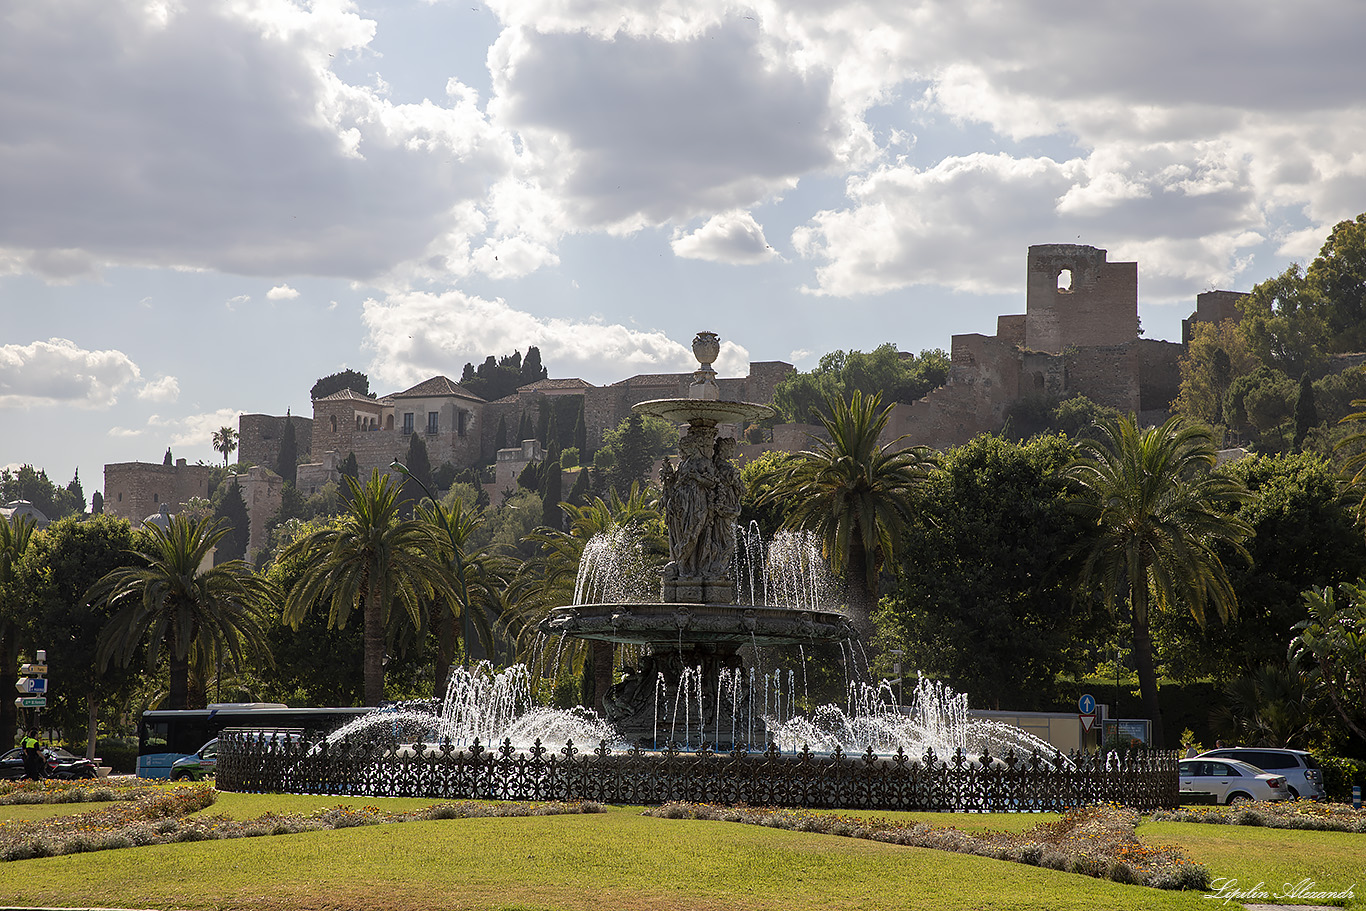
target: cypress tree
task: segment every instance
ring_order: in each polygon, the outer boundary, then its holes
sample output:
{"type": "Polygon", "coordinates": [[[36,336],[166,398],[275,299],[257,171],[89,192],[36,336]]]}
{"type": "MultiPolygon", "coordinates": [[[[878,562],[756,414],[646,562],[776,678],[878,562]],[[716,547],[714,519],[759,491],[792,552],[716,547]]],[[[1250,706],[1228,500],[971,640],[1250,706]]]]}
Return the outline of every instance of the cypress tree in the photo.
{"type": "Polygon", "coordinates": [[[542,524],[556,530],[563,530],[563,514],[559,504],[563,498],[562,476],[559,457],[557,455],[545,463],[542,486],[543,512],[542,524]]]}
{"type": "Polygon", "coordinates": [[[584,400],[580,397],[576,421],[573,433],[573,444],[578,450],[581,464],[588,464],[591,460],[591,454],[587,447],[587,433],[584,400]]]}
{"type": "Polygon", "coordinates": [[[163,466],[169,467],[173,465],[173,458],[171,448],[168,446],[163,459],[163,466]]]}
{"type": "Polygon", "coordinates": [[[104,500],[101,491],[96,491],[92,494],[91,501],[91,511],[92,515],[99,515],[103,513],[104,500]]]}
{"type": "Polygon", "coordinates": [[[215,553],[215,565],[234,559],[245,559],[250,530],[249,517],[239,484],[234,475],[226,488],[222,488],[223,492],[214,512],[215,518],[225,520],[232,530],[220,540],[215,553]]]}
{"type": "Polygon", "coordinates": [[[542,366],[541,354],[537,346],[530,346],[525,357],[520,364],[520,371],[519,386],[533,383],[548,377],[548,371],[542,366]]]}
{"type": "Polygon", "coordinates": [[[523,441],[532,439],[534,435],[534,428],[529,414],[524,410],[521,414],[519,423],[517,440],[515,441],[519,447],[523,441]]]}
{"type": "Polygon", "coordinates": [[[288,483],[292,485],[296,483],[298,454],[296,435],[292,421],[292,417],[287,410],[284,430],[282,434],[276,465],[276,473],[288,483]]]}
{"type": "Polygon", "coordinates": [[[517,483],[520,488],[539,492],[542,478],[541,463],[533,461],[527,464],[518,476],[517,483]]]}
{"type": "Polygon", "coordinates": [[[567,501],[576,506],[583,506],[587,504],[590,488],[590,470],[586,468],[581,468],[571,489],[567,501]]]}
{"type": "Polygon", "coordinates": [[[501,415],[497,429],[494,446],[495,451],[508,448],[508,430],[507,426],[506,415],[501,415]]]}
{"type": "MultiPolygon", "coordinates": [[[[415,432],[409,436],[409,446],[404,462],[410,474],[419,482],[429,488],[432,486],[432,468],[426,446],[421,434],[415,432]]],[[[425,496],[420,485],[413,482],[405,482],[405,497],[419,502],[425,496]]]]}
{"type": "Polygon", "coordinates": [[[350,477],[354,480],[358,480],[359,476],[358,461],[353,451],[348,453],[348,456],[339,463],[338,468],[339,474],[350,477]]]}
{"type": "Polygon", "coordinates": [[[550,444],[550,439],[548,435],[551,418],[553,412],[548,401],[542,397],[538,407],[538,417],[536,434],[536,438],[541,442],[543,446],[548,448],[550,444]]]}

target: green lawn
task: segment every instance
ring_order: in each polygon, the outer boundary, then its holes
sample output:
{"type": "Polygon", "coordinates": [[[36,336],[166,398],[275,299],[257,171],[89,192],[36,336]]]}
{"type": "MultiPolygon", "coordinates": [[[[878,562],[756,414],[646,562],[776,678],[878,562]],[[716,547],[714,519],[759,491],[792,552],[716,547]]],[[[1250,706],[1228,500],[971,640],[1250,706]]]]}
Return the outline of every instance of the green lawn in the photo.
{"type": "MultiPolygon", "coordinates": [[[[983,908],[1190,909],[1216,907],[1197,893],[1164,892],[998,861],[866,841],[735,824],[641,817],[637,808],[613,808],[604,814],[417,822],[301,834],[137,848],[0,864],[0,905],[183,908],[329,909],[359,907],[381,911],[438,908],[465,909],[774,909],[780,911],[983,908]]],[[[1139,832],[1145,839],[1183,844],[1192,858],[1208,863],[1214,875],[1266,880],[1316,878],[1322,886],[1348,887],[1339,877],[1366,856],[1366,837],[1180,823],[1144,823],[1139,832]]],[[[344,803],[405,810],[431,801],[222,794],[210,812],[251,819],[266,812],[300,813],[344,803]]],[[[1022,829],[1042,820],[1040,816],[943,814],[868,814],[970,828],[1022,829]]],[[[0,819],[28,818],[29,807],[0,807],[0,819]]]]}

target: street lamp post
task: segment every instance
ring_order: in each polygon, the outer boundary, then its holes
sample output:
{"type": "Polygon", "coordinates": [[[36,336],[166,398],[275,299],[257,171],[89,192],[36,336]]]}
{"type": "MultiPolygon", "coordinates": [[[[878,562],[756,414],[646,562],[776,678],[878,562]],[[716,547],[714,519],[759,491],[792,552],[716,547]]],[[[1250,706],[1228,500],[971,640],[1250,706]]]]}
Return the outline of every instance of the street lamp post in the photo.
{"type": "Polygon", "coordinates": [[[900,659],[903,654],[903,650],[899,649],[890,649],[890,654],[894,657],[895,661],[893,668],[893,672],[897,675],[897,689],[898,709],[902,705],[903,699],[903,682],[902,667],[900,659]]]}
{"type": "MultiPolygon", "coordinates": [[[[395,458],[388,467],[416,483],[433,503],[434,510],[438,517],[442,515],[440,503],[429,488],[402,463],[395,458]]],[[[447,534],[452,550],[452,557],[455,562],[460,580],[463,586],[464,572],[462,555],[449,522],[442,516],[441,525],[447,534]]],[[[469,604],[462,604],[462,640],[464,656],[464,666],[469,669],[471,661],[470,651],[469,604]]]]}

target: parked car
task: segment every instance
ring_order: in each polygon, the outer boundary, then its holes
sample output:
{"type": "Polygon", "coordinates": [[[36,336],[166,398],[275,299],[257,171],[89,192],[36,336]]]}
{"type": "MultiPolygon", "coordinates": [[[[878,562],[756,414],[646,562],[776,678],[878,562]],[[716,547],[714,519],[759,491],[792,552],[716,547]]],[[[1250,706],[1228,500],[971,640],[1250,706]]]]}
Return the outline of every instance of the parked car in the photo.
{"type": "Polygon", "coordinates": [[[1228,804],[1240,799],[1264,801],[1286,800],[1290,797],[1285,776],[1269,773],[1247,763],[1232,759],[1196,758],[1179,761],[1180,793],[1185,794],[1213,794],[1216,803],[1228,804]]]}
{"type": "Polygon", "coordinates": [[[195,753],[177,760],[172,764],[170,777],[173,781],[182,780],[200,780],[215,773],[216,767],[216,757],[219,739],[215,738],[207,742],[195,753]]]}
{"type": "MultiPolygon", "coordinates": [[[[97,767],[90,760],[75,755],[59,747],[47,747],[41,749],[46,761],[45,777],[55,779],[93,779],[98,777],[97,767]]],[[[22,748],[14,748],[0,755],[0,780],[19,780],[25,777],[22,748]]]]}
{"type": "Polygon", "coordinates": [[[1317,800],[1325,800],[1327,796],[1321,768],[1311,754],[1305,751],[1280,748],[1248,747],[1229,747],[1208,751],[1195,758],[1209,758],[1232,759],[1247,763],[1266,771],[1283,775],[1286,779],[1291,798],[1307,797],[1317,800]]]}

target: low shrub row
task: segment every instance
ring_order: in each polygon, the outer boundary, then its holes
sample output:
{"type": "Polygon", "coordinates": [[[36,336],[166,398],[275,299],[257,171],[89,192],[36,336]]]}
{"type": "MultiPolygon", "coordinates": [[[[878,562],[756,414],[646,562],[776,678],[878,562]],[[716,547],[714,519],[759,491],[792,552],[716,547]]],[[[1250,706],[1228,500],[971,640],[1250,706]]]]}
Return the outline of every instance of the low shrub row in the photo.
{"type": "Polygon", "coordinates": [[[1144,844],[1134,835],[1138,812],[1111,804],[1083,806],[1067,811],[1058,821],[1042,824],[1022,834],[988,831],[969,833],[953,828],[915,822],[905,823],[804,810],[721,806],[708,804],[670,803],[644,811],[648,815],[666,818],[702,819],[743,823],[847,837],[864,838],[895,844],[944,850],[1043,867],[1126,883],[1169,889],[1207,889],[1211,878],[1206,867],[1187,860],[1177,846],[1144,844]]]}

